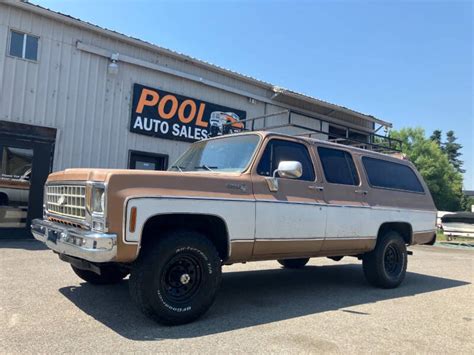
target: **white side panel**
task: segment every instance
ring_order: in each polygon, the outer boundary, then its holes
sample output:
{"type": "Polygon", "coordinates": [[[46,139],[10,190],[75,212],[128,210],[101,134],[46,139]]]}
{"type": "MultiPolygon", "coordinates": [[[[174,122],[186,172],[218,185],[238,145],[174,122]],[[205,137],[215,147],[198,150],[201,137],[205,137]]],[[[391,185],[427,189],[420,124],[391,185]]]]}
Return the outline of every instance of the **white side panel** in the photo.
{"type": "Polygon", "coordinates": [[[377,220],[380,225],[383,221],[388,222],[406,222],[411,224],[414,233],[420,232],[433,231],[436,229],[435,222],[436,224],[436,211],[428,211],[416,210],[402,209],[380,208],[373,208],[373,218],[377,220]]]}
{"type": "Polygon", "coordinates": [[[256,239],[321,239],[325,237],[326,221],[326,207],[323,205],[274,202],[257,202],[256,239]]]}
{"type": "Polygon", "coordinates": [[[435,230],[435,226],[436,212],[415,210],[383,208],[357,207],[329,206],[327,214],[327,238],[349,238],[358,236],[361,237],[372,237],[376,238],[380,225],[387,222],[405,222],[411,224],[414,233],[435,230]]]}
{"type": "Polygon", "coordinates": [[[326,238],[332,239],[337,238],[345,238],[343,239],[358,237],[372,237],[376,238],[377,234],[378,226],[376,221],[374,221],[372,215],[374,211],[370,207],[356,206],[334,206],[328,205],[327,210],[327,223],[326,238]]]}
{"type": "Polygon", "coordinates": [[[157,198],[138,198],[129,200],[127,206],[125,237],[126,242],[138,242],[144,225],[149,218],[156,215],[174,213],[205,214],[218,216],[226,222],[230,240],[254,240],[255,212],[255,202],[243,200],[208,199],[178,198],[157,198]],[[137,206],[137,215],[136,230],[133,234],[129,232],[129,227],[130,209],[137,206]]]}

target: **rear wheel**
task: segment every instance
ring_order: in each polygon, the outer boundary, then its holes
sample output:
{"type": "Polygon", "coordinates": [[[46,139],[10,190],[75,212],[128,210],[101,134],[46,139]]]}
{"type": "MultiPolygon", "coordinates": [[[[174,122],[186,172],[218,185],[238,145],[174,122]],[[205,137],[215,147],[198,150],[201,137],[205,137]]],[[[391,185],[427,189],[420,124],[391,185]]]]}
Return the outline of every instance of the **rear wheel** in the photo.
{"type": "Polygon", "coordinates": [[[188,323],[198,318],[208,310],[214,301],[221,279],[221,260],[214,245],[202,234],[191,231],[178,231],[169,233],[153,244],[146,245],[142,248],[143,252],[132,269],[129,285],[131,297],[144,314],[162,324],[173,325],[188,323]]]}
{"type": "Polygon", "coordinates": [[[80,269],[72,265],[71,266],[76,275],[85,281],[97,285],[114,284],[119,282],[129,274],[129,272],[117,266],[113,265],[105,265],[100,268],[100,275],[92,271],[80,269]]]}
{"type": "Polygon", "coordinates": [[[368,253],[363,256],[363,268],[364,274],[369,283],[375,286],[385,288],[395,288],[402,282],[406,274],[407,262],[407,252],[405,242],[401,235],[394,231],[390,231],[380,237],[374,250],[368,253]]]}
{"type": "Polygon", "coordinates": [[[308,262],[309,260],[309,258],[300,258],[298,259],[279,259],[278,262],[285,268],[295,269],[304,267],[308,262]]]}

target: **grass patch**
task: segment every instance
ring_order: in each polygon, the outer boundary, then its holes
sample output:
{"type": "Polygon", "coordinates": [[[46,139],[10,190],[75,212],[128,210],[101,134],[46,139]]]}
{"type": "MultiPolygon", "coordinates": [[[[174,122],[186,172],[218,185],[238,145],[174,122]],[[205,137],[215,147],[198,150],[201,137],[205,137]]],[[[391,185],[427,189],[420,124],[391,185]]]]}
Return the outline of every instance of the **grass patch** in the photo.
{"type": "MultiPolygon", "coordinates": [[[[442,230],[437,230],[436,234],[437,234],[436,240],[437,242],[444,241],[448,241],[447,237],[442,230]]],[[[463,242],[474,242],[474,238],[455,237],[453,237],[452,241],[463,242]]]]}

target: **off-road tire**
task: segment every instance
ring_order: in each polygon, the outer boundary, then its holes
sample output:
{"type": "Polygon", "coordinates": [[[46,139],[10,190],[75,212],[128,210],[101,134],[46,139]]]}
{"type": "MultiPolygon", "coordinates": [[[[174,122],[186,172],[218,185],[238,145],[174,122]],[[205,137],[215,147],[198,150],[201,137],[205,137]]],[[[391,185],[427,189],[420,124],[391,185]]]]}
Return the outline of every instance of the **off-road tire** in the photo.
{"type": "Polygon", "coordinates": [[[278,261],[284,268],[295,269],[301,268],[305,266],[308,263],[309,259],[309,258],[301,258],[297,259],[279,259],[278,261]]]}
{"type": "Polygon", "coordinates": [[[143,246],[141,254],[132,267],[129,285],[130,294],[133,301],[144,314],[159,323],[167,325],[176,325],[188,323],[200,317],[212,306],[221,282],[221,260],[215,246],[203,235],[194,231],[180,230],[167,233],[154,243],[149,243],[143,246]]]}
{"type": "Polygon", "coordinates": [[[108,265],[100,267],[101,273],[100,275],[92,271],[88,270],[79,269],[71,264],[71,266],[75,274],[82,279],[87,282],[96,285],[101,285],[114,284],[118,283],[124,279],[129,273],[129,272],[118,267],[119,266],[108,265]]]}
{"type": "Polygon", "coordinates": [[[383,288],[395,288],[404,280],[407,266],[407,253],[405,241],[400,234],[395,231],[389,231],[378,239],[375,249],[363,256],[363,268],[364,274],[368,282],[375,286],[383,288]]]}

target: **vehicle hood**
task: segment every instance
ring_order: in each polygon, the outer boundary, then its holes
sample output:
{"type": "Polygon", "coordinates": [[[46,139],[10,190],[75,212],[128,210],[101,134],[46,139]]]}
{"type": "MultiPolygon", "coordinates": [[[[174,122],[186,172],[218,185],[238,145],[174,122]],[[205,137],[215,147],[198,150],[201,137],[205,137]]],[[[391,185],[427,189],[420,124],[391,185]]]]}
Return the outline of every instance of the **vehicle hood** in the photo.
{"type": "Polygon", "coordinates": [[[214,194],[245,194],[250,192],[251,186],[249,174],[198,172],[158,171],[115,169],[69,169],[51,174],[48,178],[48,183],[57,183],[63,181],[72,181],[79,182],[91,181],[107,183],[109,192],[132,196],[150,196],[158,194],[196,196],[214,194]]]}

